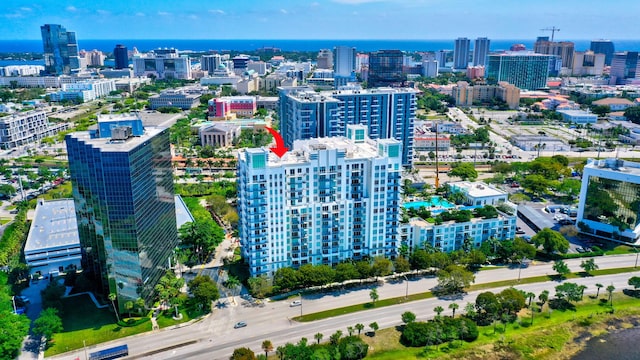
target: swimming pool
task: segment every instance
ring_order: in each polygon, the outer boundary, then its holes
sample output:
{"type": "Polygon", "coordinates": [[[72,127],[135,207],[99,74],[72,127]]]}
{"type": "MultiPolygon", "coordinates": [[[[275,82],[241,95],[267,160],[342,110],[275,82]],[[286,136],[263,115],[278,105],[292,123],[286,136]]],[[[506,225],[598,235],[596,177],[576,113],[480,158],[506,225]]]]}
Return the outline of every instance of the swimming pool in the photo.
{"type": "Polygon", "coordinates": [[[403,207],[409,209],[418,209],[422,207],[429,209],[433,207],[440,208],[445,208],[447,209],[456,207],[452,203],[439,196],[434,196],[428,201],[421,201],[407,202],[403,204],[403,207]]]}

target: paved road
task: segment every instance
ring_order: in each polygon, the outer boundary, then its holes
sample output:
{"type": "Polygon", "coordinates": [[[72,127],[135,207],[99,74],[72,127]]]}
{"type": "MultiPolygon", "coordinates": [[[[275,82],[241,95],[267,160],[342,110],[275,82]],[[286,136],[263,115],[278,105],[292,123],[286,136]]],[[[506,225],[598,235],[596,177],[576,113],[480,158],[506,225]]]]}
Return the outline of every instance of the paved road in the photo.
{"type": "MultiPolygon", "coordinates": [[[[310,313],[369,301],[369,289],[364,289],[303,297],[303,307],[289,307],[289,301],[269,302],[262,307],[252,305],[237,296],[235,305],[229,301],[225,307],[218,308],[207,318],[193,325],[143,334],[90,348],[89,352],[121,344],[127,343],[133,356],[191,341],[195,343],[143,358],[154,359],[227,359],[235,347],[248,346],[259,352],[262,340],[270,339],[277,347],[289,341],[296,342],[303,336],[313,341],[313,334],[323,332],[325,340],[339,328],[345,333],[347,327],[360,323],[367,325],[375,320],[383,328],[400,324],[400,313],[409,310],[415,312],[421,320],[433,317],[433,307],[440,305],[447,309],[451,299],[428,299],[395,306],[376,309],[310,323],[298,323],[289,319],[302,313],[310,313]],[[232,329],[236,321],[246,321],[249,326],[239,329],[232,329]]],[[[628,277],[640,274],[640,272],[569,280],[589,286],[585,293],[596,292],[594,283],[612,284],[618,289],[625,289],[628,277]]],[[[501,268],[493,270],[482,271],[476,274],[476,283],[483,283],[518,278],[518,269],[501,268]]],[[[595,258],[600,269],[635,266],[636,254],[595,258]]],[[[403,296],[407,290],[407,282],[388,283],[377,289],[381,299],[392,297],[403,296]]],[[[521,270],[522,278],[555,273],[549,263],[537,263],[521,270]]],[[[408,290],[410,294],[428,291],[436,284],[436,278],[423,278],[419,280],[409,281],[408,290]]],[[[549,282],[519,286],[517,287],[537,294],[544,289],[552,290],[558,282],[549,282]]],[[[454,299],[462,308],[466,302],[473,302],[478,292],[472,292],[459,299],[454,299]]],[[[77,357],[84,359],[82,349],[76,352],[54,358],[71,360],[77,357]]],[[[579,265],[581,258],[566,261],[573,271],[580,271],[579,265]]]]}

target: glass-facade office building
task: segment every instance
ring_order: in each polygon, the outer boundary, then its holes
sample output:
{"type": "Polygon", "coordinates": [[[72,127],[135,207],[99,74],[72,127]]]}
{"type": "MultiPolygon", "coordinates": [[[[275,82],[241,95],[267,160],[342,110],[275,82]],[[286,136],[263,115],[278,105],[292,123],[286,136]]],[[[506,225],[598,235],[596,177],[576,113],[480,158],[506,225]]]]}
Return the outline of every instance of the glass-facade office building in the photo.
{"type": "Polygon", "coordinates": [[[102,294],[116,293],[121,312],[126,301],[142,298],[148,303],[153,300],[155,287],[169,264],[169,258],[178,241],[169,137],[169,130],[164,128],[146,128],[143,136],[133,136],[108,138],[86,132],[78,132],[67,135],[66,140],[76,213],[83,258],[82,268],[93,275],[102,294]]]}
{"type": "Polygon", "coordinates": [[[608,159],[606,160],[590,160],[584,169],[577,223],[582,233],[611,240],[634,244],[640,237],[640,163],[629,162],[617,159],[608,159]]]}
{"type": "Polygon", "coordinates": [[[403,72],[403,53],[399,50],[381,50],[376,52],[372,52],[369,56],[369,63],[368,86],[371,87],[379,87],[390,86],[397,87],[404,86],[406,79],[406,77],[403,72]]]}
{"type": "Polygon", "coordinates": [[[505,81],[510,83],[521,89],[534,90],[546,87],[552,56],[539,54],[518,52],[508,52],[504,54],[489,55],[487,75],[487,79],[497,82],[505,81]]]}
{"type": "Polygon", "coordinates": [[[56,75],[69,74],[80,69],[80,60],[78,52],[78,46],[75,32],[68,31],[60,25],[54,24],[46,24],[41,27],[41,33],[43,44],[43,49],[45,64],[45,72],[49,74],[56,75]]]}

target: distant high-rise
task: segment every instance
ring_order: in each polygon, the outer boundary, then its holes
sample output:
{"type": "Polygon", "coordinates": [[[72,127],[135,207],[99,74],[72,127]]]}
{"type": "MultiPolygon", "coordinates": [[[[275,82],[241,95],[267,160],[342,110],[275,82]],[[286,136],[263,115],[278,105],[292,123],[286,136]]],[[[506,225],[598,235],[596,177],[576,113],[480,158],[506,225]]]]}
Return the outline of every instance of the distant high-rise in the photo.
{"type": "Polygon", "coordinates": [[[539,37],[534,44],[534,52],[540,54],[549,55],[553,55],[557,56],[561,59],[562,63],[562,67],[571,68],[573,61],[573,57],[575,48],[575,44],[572,42],[556,42],[548,41],[548,37],[539,37]]]}
{"type": "Polygon", "coordinates": [[[43,49],[45,64],[45,72],[52,75],[57,75],[68,74],[80,70],[80,60],[78,52],[78,46],[75,32],[68,31],[60,25],[54,24],[46,24],[41,27],[41,32],[43,44],[43,49]]]}
{"type": "Polygon", "coordinates": [[[356,47],[339,46],[334,48],[335,55],[334,60],[334,75],[345,76],[351,76],[351,74],[355,72],[356,64],[356,47]]]}
{"type": "Polygon", "coordinates": [[[473,53],[473,66],[486,66],[489,52],[490,48],[490,40],[485,37],[477,38],[475,41],[473,53]]]}
{"type": "Polygon", "coordinates": [[[489,55],[489,59],[486,77],[498,82],[505,81],[516,86],[521,89],[534,90],[546,87],[546,83],[549,73],[550,63],[552,56],[525,52],[511,52],[509,53],[489,55]]]}
{"type": "Polygon", "coordinates": [[[107,119],[99,119],[97,131],[71,133],[65,137],[79,235],[82,252],[82,269],[94,279],[99,292],[106,298],[111,292],[116,294],[120,311],[124,311],[124,304],[142,297],[149,305],[155,298],[155,287],[169,264],[169,259],[178,242],[169,134],[168,128],[143,128],[141,120],[131,117],[113,120],[110,115],[107,119]]]}
{"type": "Polygon", "coordinates": [[[376,52],[372,52],[369,57],[369,72],[368,83],[369,87],[395,86],[396,87],[404,85],[405,80],[405,76],[403,73],[403,53],[399,50],[381,50],[376,52]]]}
{"type": "Polygon", "coordinates": [[[115,68],[118,69],[124,69],[128,68],[129,63],[128,58],[128,50],[126,46],[119,44],[117,44],[114,49],[115,68]]]}
{"type": "Polygon", "coordinates": [[[454,52],[453,56],[454,58],[453,69],[466,69],[468,65],[469,61],[470,47],[470,40],[467,38],[459,38],[455,40],[454,47],[454,52]]]}
{"type": "Polygon", "coordinates": [[[635,79],[640,77],[640,61],[638,52],[631,52],[627,51],[614,54],[610,71],[610,84],[625,84],[625,79],[635,79]]]}
{"type": "Polygon", "coordinates": [[[445,67],[447,62],[447,59],[448,55],[452,52],[449,50],[439,50],[435,52],[435,59],[437,60],[439,67],[445,67]]]}
{"type": "Polygon", "coordinates": [[[615,47],[613,42],[609,40],[592,40],[590,46],[590,50],[597,54],[605,54],[605,65],[612,65],[613,56],[615,51],[615,47]]]}
{"type": "Polygon", "coordinates": [[[321,49],[317,57],[317,68],[322,69],[333,69],[333,53],[331,50],[327,49],[321,49]]]}
{"type": "Polygon", "coordinates": [[[201,66],[201,70],[206,71],[208,71],[212,75],[213,71],[217,70],[222,63],[222,59],[221,55],[217,54],[213,54],[211,55],[205,55],[201,56],[200,60],[201,66]]]}

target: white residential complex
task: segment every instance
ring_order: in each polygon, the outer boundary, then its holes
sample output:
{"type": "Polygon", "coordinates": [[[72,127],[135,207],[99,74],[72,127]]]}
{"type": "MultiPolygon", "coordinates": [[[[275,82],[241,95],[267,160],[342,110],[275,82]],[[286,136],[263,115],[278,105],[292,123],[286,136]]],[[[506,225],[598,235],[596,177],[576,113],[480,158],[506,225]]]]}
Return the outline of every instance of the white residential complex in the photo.
{"type": "Polygon", "coordinates": [[[60,131],[68,129],[68,123],[49,124],[45,111],[30,111],[28,112],[18,112],[8,116],[0,117],[0,149],[8,149],[34,142],[43,138],[57,134],[60,131]]]}
{"type": "Polygon", "coordinates": [[[243,149],[239,155],[238,188],[239,230],[243,256],[249,264],[251,275],[272,274],[278,269],[285,267],[298,267],[305,264],[323,264],[334,265],[344,260],[380,256],[395,258],[399,247],[398,236],[402,144],[394,139],[370,140],[367,135],[367,127],[360,125],[347,125],[347,137],[321,138],[295,141],[292,149],[280,159],[265,148],[243,149]]]}
{"type": "Polygon", "coordinates": [[[191,79],[191,64],[188,56],[180,56],[177,49],[158,49],[149,53],[134,56],[133,61],[134,76],[153,76],[159,79],[171,78],[180,79],[191,79]]]}

